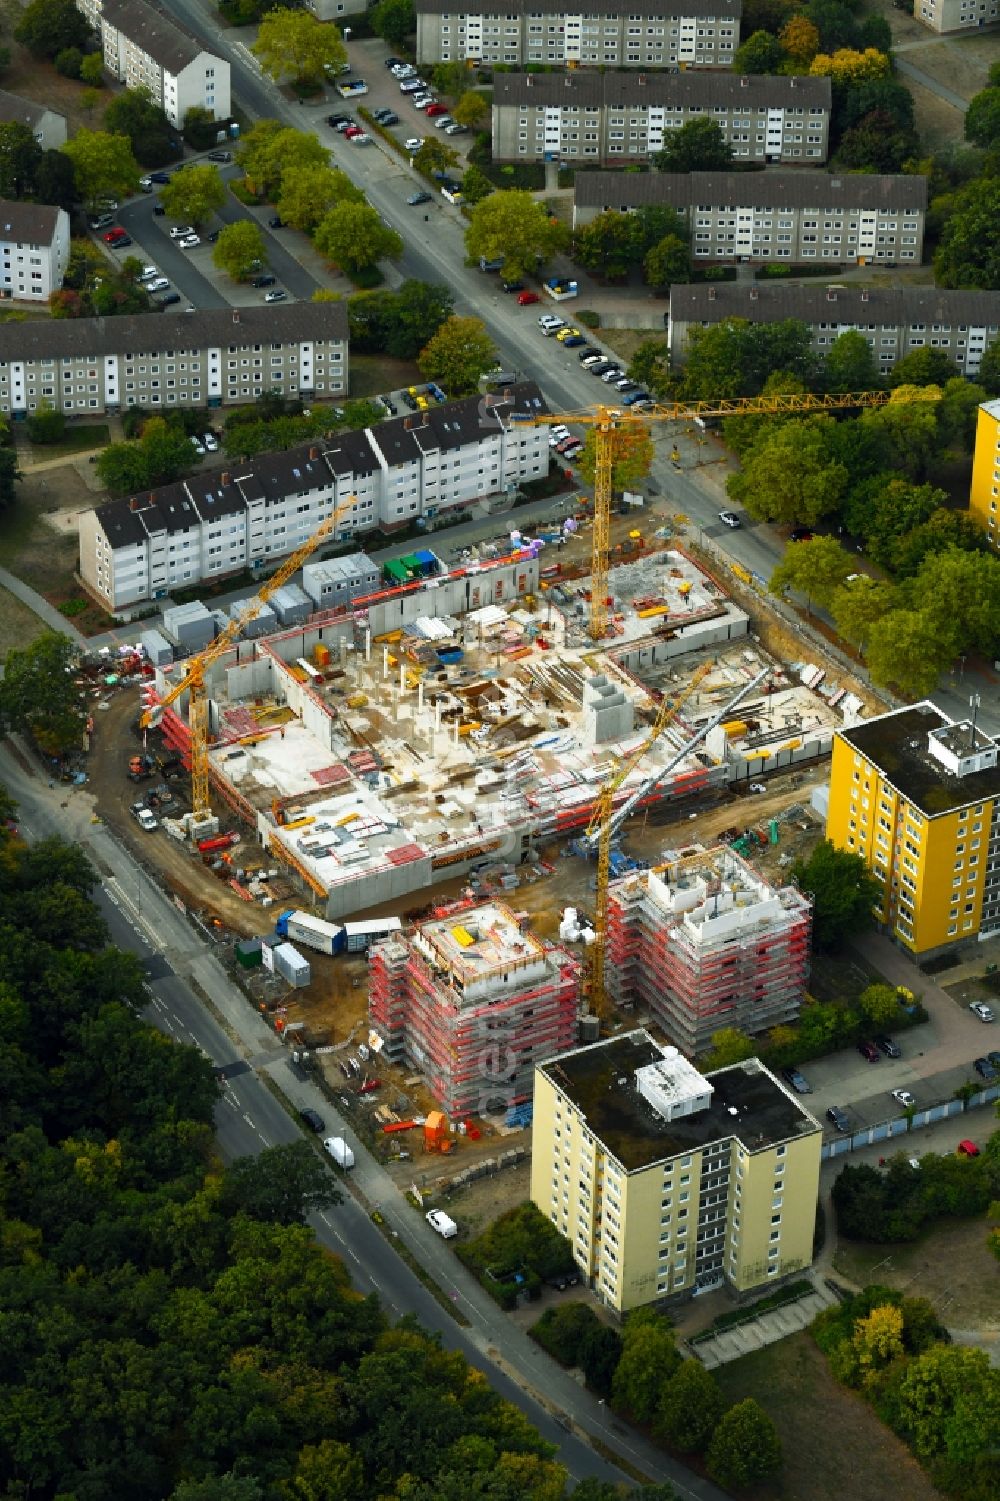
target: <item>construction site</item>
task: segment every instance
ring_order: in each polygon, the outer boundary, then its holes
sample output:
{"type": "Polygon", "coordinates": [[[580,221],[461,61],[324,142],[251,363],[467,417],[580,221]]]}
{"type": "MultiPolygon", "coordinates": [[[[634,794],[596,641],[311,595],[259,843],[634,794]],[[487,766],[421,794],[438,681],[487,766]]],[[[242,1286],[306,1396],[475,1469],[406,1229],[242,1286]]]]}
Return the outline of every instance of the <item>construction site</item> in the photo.
{"type": "MultiPolygon", "coordinates": [[[[615,793],[616,808],[641,794],[635,810],[697,798],[715,789],[756,787],[758,777],[828,754],[834,729],[860,712],[860,703],[807,664],[780,665],[748,638],[748,618],[686,553],[666,546],[610,570],[609,638],[598,647],[587,635],[588,579],[542,578],[539,558],[527,552],[374,593],[276,634],[231,644],[205,672],[212,798],[296,885],[302,898],[331,920],[398,907],[454,877],[532,864],[543,844],[586,828],[600,787],[642,744],[665,698],[677,711],[615,793]],[[716,721],[722,708],[757,682],[730,717],[716,721]]],[[[191,757],[187,692],[180,692],[159,719],[166,743],[184,759],[191,757]]],[[[158,671],[150,704],[167,696],[184,663],[158,671]]],[[[187,829],[166,823],[182,839],[187,829]]]]}

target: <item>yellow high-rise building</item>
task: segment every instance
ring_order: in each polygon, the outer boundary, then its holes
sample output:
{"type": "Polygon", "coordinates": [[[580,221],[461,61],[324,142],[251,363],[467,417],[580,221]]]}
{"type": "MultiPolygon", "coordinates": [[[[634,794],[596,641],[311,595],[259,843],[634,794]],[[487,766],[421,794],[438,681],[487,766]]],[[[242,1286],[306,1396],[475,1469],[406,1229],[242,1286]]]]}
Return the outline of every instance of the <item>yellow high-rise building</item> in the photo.
{"type": "Polygon", "coordinates": [[[575,1261],[599,1298],[620,1315],[642,1304],[686,1297],[715,1286],[727,1286],[739,1296],[771,1286],[811,1265],[822,1143],[821,1126],[788,1089],[755,1058],[702,1076],[675,1048],[663,1048],[641,1029],[550,1058],[535,1069],[531,1194],[533,1202],[572,1243],[575,1261]]]}
{"type": "Polygon", "coordinates": [[[1000,398],[979,405],[970,497],[971,514],[985,529],[992,545],[1000,550],[1000,398]]]}
{"type": "Polygon", "coordinates": [[[1000,933],[1000,773],[997,743],[970,721],[956,722],[926,700],[837,732],[834,739],[826,833],[836,847],[861,855],[883,886],[878,918],[897,942],[923,958],[967,940],[1000,933]]]}

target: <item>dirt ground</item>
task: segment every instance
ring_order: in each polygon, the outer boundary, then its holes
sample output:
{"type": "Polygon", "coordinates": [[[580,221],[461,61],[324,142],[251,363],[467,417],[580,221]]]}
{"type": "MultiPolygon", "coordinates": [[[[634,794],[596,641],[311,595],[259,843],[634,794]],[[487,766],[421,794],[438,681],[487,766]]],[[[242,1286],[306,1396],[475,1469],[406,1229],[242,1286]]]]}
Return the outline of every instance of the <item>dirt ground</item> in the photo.
{"type": "Polygon", "coordinates": [[[0,588],[0,662],[4,661],[10,649],[26,647],[46,630],[43,621],[5,589],[0,588]]]}
{"type": "MultiPolygon", "coordinates": [[[[942,37],[931,31],[912,16],[895,8],[891,0],[869,0],[869,8],[883,15],[891,27],[896,55],[967,101],[987,85],[989,68],[1000,53],[1000,31],[996,28],[979,33],[942,37]]],[[[928,88],[901,72],[899,78],[910,90],[914,100],[916,124],[925,151],[934,151],[962,142],[963,126],[961,112],[928,88]]]]}
{"type": "Polygon", "coordinates": [[[945,1323],[952,1329],[973,1329],[985,1334],[1000,1332],[1000,1283],[996,1261],[987,1247],[989,1224],[985,1215],[965,1220],[943,1221],[911,1244],[880,1245],[842,1241],[834,1258],[835,1269],[859,1285],[875,1282],[929,1299],[945,1323]]]}

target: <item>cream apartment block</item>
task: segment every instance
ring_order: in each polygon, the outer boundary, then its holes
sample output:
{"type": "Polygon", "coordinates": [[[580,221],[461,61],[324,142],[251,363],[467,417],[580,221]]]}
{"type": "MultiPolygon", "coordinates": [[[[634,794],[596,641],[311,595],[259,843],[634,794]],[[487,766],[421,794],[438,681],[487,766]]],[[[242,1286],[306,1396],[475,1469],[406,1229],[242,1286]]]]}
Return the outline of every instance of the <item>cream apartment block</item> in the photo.
{"type": "Polygon", "coordinates": [[[693,256],[706,261],[740,261],[825,259],[839,263],[893,265],[921,261],[927,196],[926,178],[917,176],[834,175],[805,170],[758,173],[622,174],[601,171],[576,175],[573,228],[589,222],[605,209],[631,211],[650,204],[673,207],[688,222],[693,256]]]}
{"type": "Polygon", "coordinates": [[[495,76],[492,118],[493,153],[495,160],[593,161],[608,164],[643,161],[662,149],[671,132],[704,115],[718,123],[735,157],[764,162],[826,161],[832,88],[830,79],[696,72],[648,74],[627,70],[599,73],[574,71],[563,75],[518,73],[495,76]]]}
{"type": "Polygon", "coordinates": [[[228,120],[231,112],[230,64],[206,49],[170,16],[143,0],[77,0],[77,6],[100,34],[105,68],[120,82],[133,89],[143,87],[162,108],[171,124],[181,128],[187,111],[195,105],[207,109],[219,120],[228,120]]]}
{"type": "Polygon", "coordinates": [[[1000,7],[997,0],[916,0],[913,11],[914,17],[934,31],[941,33],[964,31],[995,25],[1000,17],[1000,7]]]}
{"type": "Polygon", "coordinates": [[[15,94],[0,89],[0,123],[18,123],[28,127],[41,149],[57,149],[66,143],[67,137],[67,124],[66,117],[44,106],[15,94]]]}
{"type": "Polygon", "coordinates": [[[952,291],[926,287],[888,287],[758,284],[678,285],[671,287],[668,332],[671,362],[683,365],[690,328],[711,326],[731,317],[762,324],[793,318],[809,324],[816,349],[824,354],[843,332],[858,331],[865,337],[882,371],[889,371],[898,359],[916,349],[929,347],[945,351],[965,377],[975,378],[986,350],[1000,335],[1000,292],[952,291]]]}
{"type": "MultiPolygon", "coordinates": [[[[80,515],[80,575],[90,592],[112,611],[121,611],[179,589],[245,569],[262,570],[298,548],[335,506],[346,505],[332,540],[345,540],[376,529],[393,531],[422,515],[430,517],[465,506],[485,496],[512,492],[521,482],[542,477],[549,468],[548,429],[522,420],[547,411],[535,385],[526,382],[491,398],[472,398],[283,452],[262,454],[141,495],[106,503],[80,515]]],[[[310,306],[311,313],[336,303],[310,306]]]]}
{"type": "Polygon", "coordinates": [[[742,1297],[800,1272],[811,1264],[822,1138],[821,1125],[756,1058],[703,1076],[674,1048],[663,1048],[643,1029],[550,1058],[535,1070],[531,1200],[571,1242],[578,1267],[600,1300],[621,1315],[642,1304],[686,1298],[719,1285],[742,1297]]]}
{"type": "MultiPolygon", "coordinates": [[[[46,302],[52,291],[61,289],[70,250],[70,223],[66,211],[57,207],[28,202],[0,200],[0,300],[46,302]]],[[[0,332],[10,334],[9,344],[23,346],[28,340],[21,332],[36,324],[8,324],[0,326],[0,332]]]]}
{"type": "Polygon", "coordinates": [[[683,67],[728,68],[738,45],[741,0],[605,0],[592,9],[567,14],[564,0],[508,0],[505,10],[495,9],[496,0],[460,0],[457,12],[444,9],[453,0],[417,0],[417,57],[420,62],[465,61],[472,63],[518,65],[540,63],[563,67],[683,67]]]}
{"type": "MultiPolygon", "coordinates": [[[[128,407],[215,406],[250,400],[271,389],[292,397],[345,395],[348,382],[347,318],[343,304],[288,304],[239,309],[205,309],[194,315],[155,313],[127,316],[0,325],[0,412],[22,418],[46,401],[67,414],[115,411],[128,407]]],[[[24,208],[40,214],[42,206],[25,204],[24,208]]]]}

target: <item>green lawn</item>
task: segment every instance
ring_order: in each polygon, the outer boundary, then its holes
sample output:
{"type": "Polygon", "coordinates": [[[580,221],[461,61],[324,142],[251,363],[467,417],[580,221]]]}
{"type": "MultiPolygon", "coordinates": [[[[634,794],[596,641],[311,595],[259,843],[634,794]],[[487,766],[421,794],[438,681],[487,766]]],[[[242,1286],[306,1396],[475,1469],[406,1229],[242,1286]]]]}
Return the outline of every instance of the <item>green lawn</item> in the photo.
{"type": "MultiPolygon", "coordinates": [[[[835,1256],[835,1269],[858,1285],[877,1283],[907,1291],[910,1295],[927,1297],[939,1311],[943,1319],[951,1329],[1000,1330],[1000,1281],[997,1264],[987,1245],[991,1221],[984,1214],[967,1219],[941,1220],[912,1243],[874,1244],[841,1240],[835,1256]]],[[[994,1123],[987,1116],[980,1127],[970,1115],[968,1130],[981,1145],[994,1123]]],[[[912,1140],[913,1151],[920,1152],[916,1136],[912,1140]]]]}
{"type": "Polygon", "coordinates": [[[754,1501],[897,1501],[939,1501],[940,1496],[904,1445],[883,1424],[861,1399],[838,1384],[828,1372],[825,1359],[805,1331],[716,1369],[715,1374],[729,1403],[753,1396],[775,1421],[784,1447],[784,1468],[777,1481],[754,1491],[754,1501]]]}
{"type": "Polygon", "coordinates": [[[104,423],[68,425],[58,443],[31,445],[33,457],[40,463],[46,460],[67,457],[83,451],[107,446],[110,441],[110,432],[108,424],[104,423]]]}

